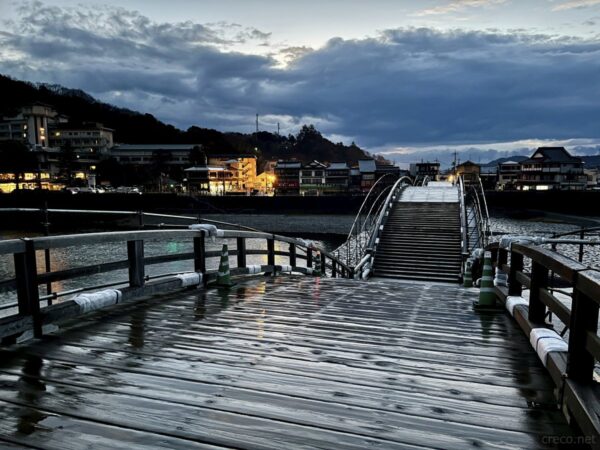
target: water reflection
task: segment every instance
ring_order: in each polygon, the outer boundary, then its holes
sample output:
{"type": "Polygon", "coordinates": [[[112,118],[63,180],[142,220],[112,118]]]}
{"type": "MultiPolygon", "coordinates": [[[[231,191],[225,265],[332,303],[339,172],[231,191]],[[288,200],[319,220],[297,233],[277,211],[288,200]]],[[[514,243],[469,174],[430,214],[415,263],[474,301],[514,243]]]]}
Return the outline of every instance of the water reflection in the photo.
{"type": "MultiPolygon", "coordinates": [[[[41,374],[44,363],[41,357],[34,355],[26,355],[22,370],[22,374],[19,380],[17,398],[25,403],[34,407],[39,404],[41,399],[46,391],[46,386],[40,379],[41,374]]],[[[18,419],[16,427],[18,432],[29,435],[35,432],[38,423],[47,418],[47,415],[37,410],[32,409],[29,407],[23,407],[18,414],[18,419]]]]}
{"type": "Polygon", "coordinates": [[[128,341],[130,345],[134,348],[141,349],[144,345],[144,337],[145,327],[147,315],[147,308],[138,308],[131,313],[130,320],[130,324],[129,337],[128,341]]]}
{"type": "Polygon", "coordinates": [[[206,306],[207,296],[207,290],[199,290],[198,295],[196,301],[194,305],[194,320],[197,321],[203,320],[206,316],[207,310],[206,306]]]}
{"type": "Polygon", "coordinates": [[[223,310],[227,308],[229,304],[229,300],[230,290],[229,288],[218,288],[217,290],[217,294],[220,300],[220,304],[221,308],[220,310],[223,310]]]}
{"type": "Polygon", "coordinates": [[[491,337],[491,330],[494,326],[494,322],[498,322],[502,321],[503,312],[501,309],[499,312],[485,311],[475,311],[480,320],[481,328],[481,335],[487,342],[491,337]]]}

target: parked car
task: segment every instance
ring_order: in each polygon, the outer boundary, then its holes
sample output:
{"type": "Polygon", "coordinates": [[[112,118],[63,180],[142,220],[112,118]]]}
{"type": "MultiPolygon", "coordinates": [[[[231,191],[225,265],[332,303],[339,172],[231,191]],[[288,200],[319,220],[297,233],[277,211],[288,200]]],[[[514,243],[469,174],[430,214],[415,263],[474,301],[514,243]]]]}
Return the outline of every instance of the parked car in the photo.
{"type": "Polygon", "coordinates": [[[139,188],[134,186],[133,187],[129,186],[120,186],[116,188],[115,192],[120,193],[124,193],[141,194],[141,192],[139,188]]]}

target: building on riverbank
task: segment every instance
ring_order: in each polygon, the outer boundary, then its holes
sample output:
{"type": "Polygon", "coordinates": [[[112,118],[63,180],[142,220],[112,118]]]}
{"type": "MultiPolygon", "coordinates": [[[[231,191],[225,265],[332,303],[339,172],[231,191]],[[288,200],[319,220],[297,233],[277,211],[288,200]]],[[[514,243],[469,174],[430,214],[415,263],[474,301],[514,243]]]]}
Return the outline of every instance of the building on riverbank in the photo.
{"type": "Polygon", "coordinates": [[[300,172],[302,168],[302,163],[298,161],[288,160],[279,160],[274,168],[275,178],[274,187],[276,195],[298,195],[300,192],[300,172]]]}
{"type": "Polygon", "coordinates": [[[23,142],[33,148],[42,148],[49,147],[49,131],[50,127],[67,121],[67,117],[60,115],[52,106],[38,102],[22,108],[15,116],[3,117],[0,121],[0,141],[10,140],[23,142]]]}
{"type": "Polygon", "coordinates": [[[522,190],[582,190],[586,189],[587,181],[587,177],[584,173],[583,162],[581,158],[570,155],[564,147],[539,147],[530,158],[525,160],[520,163],[520,175],[516,182],[517,189],[522,190]]]}
{"type": "Polygon", "coordinates": [[[516,185],[521,173],[521,168],[520,163],[515,161],[510,160],[499,164],[497,169],[498,173],[498,181],[495,189],[502,190],[511,190],[516,189],[516,185]]]}
{"type": "Polygon", "coordinates": [[[411,163],[409,171],[411,176],[418,180],[422,180],[428,177],[432,181],[438,181],[440,177],[440,164],[438,161],[432,162],[423,162],[418,163],[411,163]]]}
{"type": "Polygon", "coordinates": [[[303,165],[300,174],[300,180],[299,189],[300,195],[322,195],[325,188],[325,172],[327,167],[328,166],[318,161],[314,160],[309,163],[303,165]]]}
{"type": "Polygon", "coordinates": [[[479,179],[481,171],[480,165],[468,160],[456,166],[456,172],[457,176],[462,176],[465,183],[477,183],[479,179]]]}
{"type": "Polygon", "coordinates": [[[62,148],[69,145],[78,155],[85,158],[98,160],[100,156],[107,155],[109,151],[113,146],[113,134],[114,130],[103,126],[103,123],[93,122],[84,122],[80,124],[68,122],[66,123],[58,123],[50,126],[49,141],[50,147],[62,148]]]}
{"type": "Polygon", "coordinates": [[[350,179],[350,169],[346,162],[333,162],[327,167],[325,172],[327,191],[330,194],[344,194],[349,191],[350,179]]]}

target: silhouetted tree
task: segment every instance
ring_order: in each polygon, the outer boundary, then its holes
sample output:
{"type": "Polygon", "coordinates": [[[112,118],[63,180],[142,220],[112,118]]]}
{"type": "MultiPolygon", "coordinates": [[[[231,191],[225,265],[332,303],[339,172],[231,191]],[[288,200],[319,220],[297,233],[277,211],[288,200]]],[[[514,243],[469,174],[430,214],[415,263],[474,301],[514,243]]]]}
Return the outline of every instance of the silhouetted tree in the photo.
{"type": "Polygon", "coordinates": [[[127,176],[127,172],[126,168],[122,165],[114,158],[111,158],[100,161],[97,165],[97,175],[99,179],[103,181],[107,181],[113,186],[117,186],[126,185],[127,176]]]}
{"type": "Polygon", "coordinates": [[[59,168],[61,177],[66,180],[67,184],[71,186],[73,182],[73,173],[77,168],[77,154],[69,140],[61,148],[58,158],[59,162],[59,168]]]}
{"type": "Polygon", "coordinates": [[[162,192],[162,180],[164,176],[169,176],[169,163],[172,159],[172,153],[169,151],[155,151],[152,155],[152,162],[151,166],[153,175],[157,181],[159,192],[162,192]]]}
{"type": "Polygon", "coordinates": [[[207,157],[205,153],[200,146],[194,146],[190,152],[189,156],[190,164],[194,166],[207,166],[207,157]]]}

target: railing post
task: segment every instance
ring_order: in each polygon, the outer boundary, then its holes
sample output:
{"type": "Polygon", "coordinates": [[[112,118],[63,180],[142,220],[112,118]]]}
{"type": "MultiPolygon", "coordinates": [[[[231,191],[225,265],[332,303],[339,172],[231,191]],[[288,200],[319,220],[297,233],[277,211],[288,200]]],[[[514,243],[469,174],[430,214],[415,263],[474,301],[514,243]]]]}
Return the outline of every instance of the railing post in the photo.
{"type": "Polygon", "coordinates": [[[267,239],[267,252],[268,260],[267,264],[271,266],[275,266],[275,243],[274,239],[267,239]]]}
{"type": "Polygon", "coordinates": [[[331,276],[332,278],[336,278],[337,276],[337,266],[336,261],[332,259],[332,263],[331,276]]]}
{"type": "Polygon", "coordinates": [[[496,263],[497,266],[498,262],[499,248],[493,248],[489,251],[491,251],[491,258],[492,264],[496,263]]]}
{"type": "Polygon", "coordinates": [[[534,261],[532,261],[531,281],[529,303],[529,319],[531,322],[540,324],[545,322],[546,306],[541,300],[540,293],[541,288],[547,287],[548,283],[548,276],[549,270],[542,265],[534,261]]]}
{"type": "Polygon", "coordinates": [[[36,254],[33,241],[27,238],[23,240],[25,244],[25,252],[14,254],[15,273],[17,284],[18,310],[19,315],[31,315],[33,319],[33,329],[34,335],[37,339],[42,336],[42,327],[40,314],[39,293],[37,279],[37,273],[36,254]]]}
{"type": "Polygon", "coordinates": [[[324,253],[324,252],[321,251],[320,254],[321,259],[322,275],[324,278],[326,275],[326,269],[327,271],[326,264],[326,257],[324,253]]]}
{"type": "Polygon", "coordinates": [[[241,237],[237,237],[237,266],[240,267],[246,267],[246,242],[245,238],[241,237]]]}
{"type": "Polygon", "coordinates": [[[599,311],[599,305],[590,298],[578,290],[575,282],[574,286],[569,329],[569,342],[568,355],[567,374],[570,379],[581,382],[592,382],[595,362],[594,356],[587,349],[586,341],[588,333],[596,335],[599,311]]]}
{"type": "Polygon", "coordinates": [[[194,256],[194,268],[195,272],[200,272],[203,276],[203,282],[206,283],[205,275],[206,271],[205,246],[205,231],[201,231],[200,236],[193,238],[194,256]]]}
{"type": "Polygon", "coordinates": [[[143,210],[139,210],[137,213],[138,219],[138,229],[142,230],[145,226],[144,219],[144,215],[143,210]]]}
{"type": "MultiPolygon", "coordinates": [[[[583,261],[584,249],[584,244],[582,243],[581,242],[579,246],[579,250],[578,261],[581,263],[583,261]]],[[[585,229],[582,225],[580,233],[580,238],[582,241],[585,237],[585,229]]]]}
{"type": "Polygon", "coordinates": [[[144,240],[134,240],[132,241],[127,241],[127,247],[129,266],[129,283],[131,287],[140,287],[144,285],[145,281],[144,249],[144,240]]]}
{"type": "MultiPolygon", "coordinates": [[[[50,227],[48,207],[48,203],[44,201],[44,215],[43,219],[44,235],[49,237],[50,233],[50,227]]],[[[47,273],[51,272],[51,264],[50,249],[46,248],[48,249],[44,249],[45,272],[47,273]]],[[[46,285],[46,294],[48,295],[52,294],[52,283],[49,281],[46,285]]],[[[48,306],[52,305],[52,298],[50,297],[47,301],[48,306]]]]}
{"type": "Polygon", "coordinates": [[[293,267],[296,267],[297,263],[296,258],[296,245],[292,243],[290,243],[289,246],[289,265],[293,267]]]}
{"type": "Polygon", "coordinates": [[[508,280],[508,292],[510,296],[522,296],[522,288],[521,284],[517,281],[517,272],[523,270],[523,255],[518,253],[515,250],[511,251],[510,268],[508,280]]]}
{"type": "Polygon", "coordinates": [[[307,262],[306,264],[307,268],[312,268],[313,258],[312,250],[311,248],[307,248],[306,252],[307,256],[307,262]]]}
{"type": "Polygon", "coordinates": [[[506,265],[508,261],[508,252],[506,249],[500,248],[498,250],[497,269],[502,270],[503,265],[506,265]]]}

